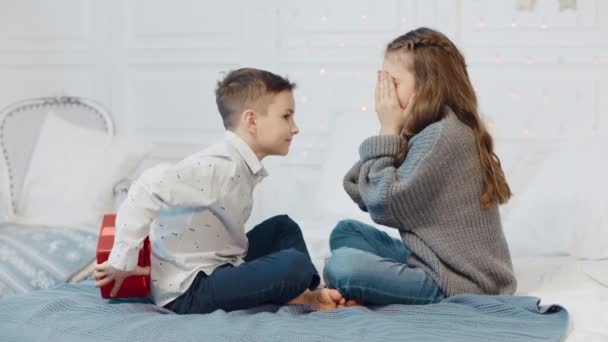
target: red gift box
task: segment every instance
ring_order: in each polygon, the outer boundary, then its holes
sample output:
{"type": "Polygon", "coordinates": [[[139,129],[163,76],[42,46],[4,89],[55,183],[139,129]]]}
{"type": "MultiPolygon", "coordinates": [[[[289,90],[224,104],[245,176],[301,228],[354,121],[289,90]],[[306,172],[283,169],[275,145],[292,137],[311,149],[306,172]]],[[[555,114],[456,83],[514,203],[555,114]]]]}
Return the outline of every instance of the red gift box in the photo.
{"type": "MultiPolygon", "coordinates": [[[[118,298],[139,297],[149,297],[150,288],[150,276],[131,276],[126,278],[123,282],[116,296],[109,297],[115,281],[113,281],[100,288],[102,298],[118,298]]],[[[108,214],[104,215],[98,241],[97,250],[97,263],[101,264],[108,259],[114,243],[116,214],[108,214]]],[[[146,237],[142,248],[139,253],[138,265],[143,267],[150,266],[150,253],[151,249],[149,239],[146,237]]]]}

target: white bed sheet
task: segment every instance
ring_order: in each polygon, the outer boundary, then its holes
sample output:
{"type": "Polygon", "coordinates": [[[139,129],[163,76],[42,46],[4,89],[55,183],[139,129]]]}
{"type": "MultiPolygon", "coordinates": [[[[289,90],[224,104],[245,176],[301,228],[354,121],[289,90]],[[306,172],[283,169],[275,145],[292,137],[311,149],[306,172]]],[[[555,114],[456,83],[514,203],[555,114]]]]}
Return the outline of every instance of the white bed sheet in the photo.
{"type": "Polygon", "coordinates": [[[519,284],[518,294],[535,296],[541,298],[541,304],[559,304],[565,307],[570,313],[570,322],[569,331],[566,341],[608,341],[608,312],[606,308],[608,304],[608,260],[579,260],[566,256],[561,257],[543,257],[514,259],[514,265],[519,284]]]}
{"type": "MultiPolygon", "coordinates": [[[[553,257],[541,257],[513,258],[514,266],[518,283],[517,295],[528,295],[541,298],[541,305],[559,304],[565,307],[570,313],[569,331],[566,341],[571,342],[586,341],[584,342],[608,341],[608,274],[608,260],[591,261],[587,260],[580,260],[567,256],[557,256],[553,257]]],[[[321,273],[325,260],[330,255],[328,243],[329,235],[338,220],[322,219],[301,219],[293,217],[301,227],[314,264],[321,273]]],[[[399,237],[395,229],[384,228],[383,230],[395,237],[399,237]]]]}

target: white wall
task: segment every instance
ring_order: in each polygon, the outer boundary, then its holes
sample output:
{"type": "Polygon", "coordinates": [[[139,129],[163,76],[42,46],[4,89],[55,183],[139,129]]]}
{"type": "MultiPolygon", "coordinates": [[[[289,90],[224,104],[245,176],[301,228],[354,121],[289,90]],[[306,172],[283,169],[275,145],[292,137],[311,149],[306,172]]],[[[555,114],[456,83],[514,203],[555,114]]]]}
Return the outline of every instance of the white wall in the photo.
{"type": "MultiPolygon", "coordinates": [[[[64,94],[91,97],[110,107],[119,133],[157,142],[206,144],[220,137],[223,128],[215,107],[213,90],[223,71],[243,66],[266,68],[289,77],[298,83],[296,117],[301,129],[288,158],[271,158],[265,161],[272,177],[262,185],[259,194],[261,201],[255,212],[257,217],[283,212],[299,217],[314,217],[321,207],[330,204],[319,192],[320,175],[340,176],[345,170],[343,164],[332,161],[326,147],[346,130],[361,131],[374,122],[373,95],[375,71],[380,64],[383,46],[394,37],[419,26],[436,27],[453,39],[466,55],[472,80],[478,92],[482,111],[489,121],[501,151],[536,140],[543,143],[606,134],[608,113],[608,0],[578,0],[576,10],[560,10],[560,5],[571,1],[538,0],[533,11],[518,10],[519,1],[341,0],[280,1],[118,0],[91,1],[83,0],[0,0],[0,107],[23,98],[64,94]]],[[[346,156],[353,156],[357,147],[353,142],[352,150],[344,151],[346,156]]],[[[511,157],[504,156],[506,168],[511,157]]]]}

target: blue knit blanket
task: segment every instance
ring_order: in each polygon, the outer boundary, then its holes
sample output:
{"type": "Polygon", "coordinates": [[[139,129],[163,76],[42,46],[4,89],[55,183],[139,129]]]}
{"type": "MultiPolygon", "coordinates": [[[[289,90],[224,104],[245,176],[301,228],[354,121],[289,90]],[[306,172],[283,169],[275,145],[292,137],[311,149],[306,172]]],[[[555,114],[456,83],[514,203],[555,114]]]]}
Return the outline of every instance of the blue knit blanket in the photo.
{"type": "Polygon", "coordinates": [[[35,291],[25,295],[0,300],[0,341],[84,341],[120,341],[131,342],[174,341],[178,342],[197,341],[443,341],[562,341],[567,333],[568,313],[564,308],[556,305],[540,307],[538,298],[513,296],[458,295],[431,305],[392,305],[372,308],[356,307],[319,313],[304,305],[282,306],[265,306],[249,310],[231,312],[217,311],[211,314],[179,315],[141,300],[118,301],[108,302],[101,299],[98,290],[89,281],[78,284],[65,284],[52,289],[35,291]]]}

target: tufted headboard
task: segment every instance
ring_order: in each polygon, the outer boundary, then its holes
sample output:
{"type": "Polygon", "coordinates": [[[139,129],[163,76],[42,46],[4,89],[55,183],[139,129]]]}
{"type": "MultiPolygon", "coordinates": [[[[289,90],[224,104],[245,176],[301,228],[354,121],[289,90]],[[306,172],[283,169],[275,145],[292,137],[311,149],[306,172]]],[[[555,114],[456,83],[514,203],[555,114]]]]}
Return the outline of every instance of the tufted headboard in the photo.
{"type": "Polygon", "coordinates": [[[108,111],[100,104],[92,100],[83,98],[62,96],[58,97],[36,98],[24,100],[10,105],[0,111],[0,178],[0,185],[5,185],[8,193],[6,197],[8,210],[14,214],[19,204],[20,193],[23,183],[42,125],[47,114],[52,111],[57,115],[73,123],[105,132],[110,135],[114,136],[114,126],[108,111]]]}

